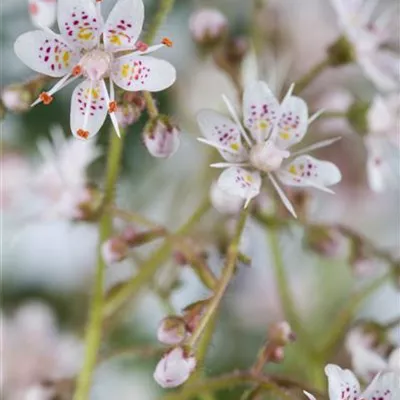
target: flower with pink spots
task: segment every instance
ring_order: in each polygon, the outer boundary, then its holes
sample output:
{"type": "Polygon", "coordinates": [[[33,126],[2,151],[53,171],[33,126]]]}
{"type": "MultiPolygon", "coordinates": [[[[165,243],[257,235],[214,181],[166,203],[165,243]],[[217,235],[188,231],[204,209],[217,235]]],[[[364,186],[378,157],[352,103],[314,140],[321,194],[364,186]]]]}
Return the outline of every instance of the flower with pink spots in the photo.
{"type": "Polygon", "coordinates": [[[31,69],[48,76],[61,79],[47,92],[42,93],[33,105],[40,103],[49,104],[56,92],[81,76],[85,80],[77,86],[72,94],[70,123],[72,132],[77,138],[86,139],[93,137],[100,129],[109,113],[117,135],[120,135],[116,114],[116,108],[114,84],[127,91],[138,91],[145,90],[153,92],[164,90],[173,84],[176,78],[175,68],[168,62],[149,56],[149,54],[165,46],[171,46],[172,42],[166,38],[159,44],[149,47],[138,40],[144,22],[144,8],[142,0],[118,0],[107,19],[104,23],[100,8],[101,0],[95,3],[91,0],[58,0],[57,16],[60,35],[47,28],[28,32],[17,38],[14,47],[17,56],[31,69]],[[107,87],[105,78],[109,80],[109,88],[107,87]]]}
{"type": "Polygon", "coordinates": [[[198,115],[198,123],[205,138],[199,138],[198,140],[217,149],[226,162],[210,165],[216,168],[226,168],[219,178],[218,184],[221,189],[233,196],[239,196],[245,200],[245,206],[261,192],[262,175],[266,175],[279,195],[287,209],[296,217],[294,208],[278,183],[278,179],[284,185],[296,187],[312,187],[332,193],[327,187],[338,183],[341,179],[341,173],[335,165],[329,162],[319,160],[303,153],[332,144],[337,138],[322,141],[301,150],[290,153],[288,149],[302,140],[306,133],[308,125],[320,114],[319,112],[309,118],[307,106],[302,99],[292,95],[293,85],[280,104],[266,84],[260,81],[251,83],[245,87],[243,102],[243,127],[233,107],[225,96],[223,98],[233,118],[234,122],[223,115],[211,110],[202,110],[198,115]],[[291,160],[287,160],[294,156],[300,156],[291,160]]]}

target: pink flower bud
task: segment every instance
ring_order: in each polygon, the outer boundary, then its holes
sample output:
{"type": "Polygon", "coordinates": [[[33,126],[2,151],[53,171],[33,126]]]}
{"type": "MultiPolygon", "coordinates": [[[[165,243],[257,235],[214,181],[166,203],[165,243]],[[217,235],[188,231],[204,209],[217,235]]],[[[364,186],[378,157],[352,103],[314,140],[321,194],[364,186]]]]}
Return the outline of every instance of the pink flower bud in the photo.
{"type": "Polygon", "coordinates": [[[118,105],[116,113],[116,117],[118,121],[118,123],[121,127],[125,128],[131,125],[137,121],[140,117],[141,115],[141,111],[138,107],[133,104],[124,104],[122,105],[118,105]]]}
{"type": "Polygon", "coordinates": [[[173,388],[182,385],[190,376],[196,366],[196,360],[194,356],[188,355],[182,347],[177,347],[165,354],[157,365],[153,376],[157,383],[164,388],[173,388]]]}
{"type": "Polygon", "coordinates": [[[169,345],[177,345],[182,343],[186,337],[187,334],[186,325],[183,319],[179,317],[175,316],[171,316],[165,318],[161,321],[157,331],[157,337],[160,342],[169,345]]]}
{"type": "Polygon", "coordinates": [[[109,239],[103,243],[101,251],[103,259],[106,263],[108,265],[124,260],[126,258],[128,250],[128,246],[125,240],[119,237],[114,237],[109,239]]]}
{"type": "Polygon", "coordinates": [[[180,132],[177,127],[169,122],[167,117],[163,116],[148,122],[143,133],[143,140],[147,149],[152,156],[159,158],[167,158],[173,155],[178,150],[180,143],[180,132]]]}
{"type": "Polygon", "coordinates": [[[269,328],[268,336],[270,341],[280,346],[283,346],[295,340],[296,336],[292,330],[288,322],[283,321],[276,323],[272,324],[269,328]]]}
{"type": "Polygon", "coordinates": [[[193,13],[189,22],[189,28],[194,40],[200,44],[205,45],[212,45],[220,41],[225,36],[228,26],[228,22],[224,14],[223,14],[218,10],[210,8],[204,8],[206,9],[201,9],[193,13]]]}

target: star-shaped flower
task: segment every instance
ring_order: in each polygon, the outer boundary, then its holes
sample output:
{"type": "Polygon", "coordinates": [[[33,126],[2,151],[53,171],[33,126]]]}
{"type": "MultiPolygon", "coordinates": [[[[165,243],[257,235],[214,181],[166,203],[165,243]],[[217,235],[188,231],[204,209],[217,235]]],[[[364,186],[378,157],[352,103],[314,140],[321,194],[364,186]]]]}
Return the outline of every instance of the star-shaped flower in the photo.
{"type": "Polygon", "coordinates": [[[40,103],[49,104],[56,92],[78,78],[83,77],[84,81],[77,86],[72,94],[70,123],[72,132],[77,138],[86,139],[93,137],[100,129],[109,113],[117,134],[120,135],[115,113],[117,109],[114,94],[114,84],[127,91],[138,91],[145,90],[155,92],[165,89],[174,83],[176,76],[175,68],[167,62],[147,55],[162,47],[173,45],[169,39],[163,39],[161,44],[149,47],[138,40],[144,22],[144,8],[142,0],[118,0],[104,24],[100,9],[101,0],[95,3],[91,0],[58,0],[58,24],[61,34],[57,34],[46,28],[22,34],[16,41],[14,46],[17,56],[32,69],[42,74],[61,79],[47,92],[42,93],[34,105],[40,103]],[[109,91],[105,81],[107,77],[109,81],[109,91]]]}
{"type": "Polygon", "coordinates": [[[339,22],[346,36],[354,46],[357,61],[363,70],[366,76],[382,90],[390,91],[399,87],[400,83],[400,58],[398,53],[390,49],[387,44],[398,36],[398,13],[390,7],[380,13],[377,6],[379,2],[375,0],[330,0],[337,14],[339,22]]]}
{"type": "Polygon", "coordinates": [[[245,129],[241,124],[234,109],[225,96],[224,99],[232,115],[234,122],[228,118],[212,110],[202,110],[198,115],[198,121],[204,137],[197,140],[217,148],[226,162],[211,165],[215,168],[227,168],[219,177],[218,184],[224,191],[233,195],[242,197],[246,201],[245,206],[260,193],[262,175],[267,175],[288,210],[296,217],[296,214],[291,203],[279,185],[278,180],[284,185],[298,187],[313,187],[324,191],[333,192],[327,187],[338,183],[341,179],[341,173],[335,165],[329,162],[319,160],[303,153],[323,147],[335,142],[338,138],[326,140],[310,146],[300,151],[289,153],[289,148],[302,140],[306,133],[308,125],[320,114],[318,113],[308,119],[308,107],[302,99],[292,95],[293,85],[283,100],[281,105],[264,82],[258,81],[249,84],[245,89],[243,101],[243,120],[245,129]]]}

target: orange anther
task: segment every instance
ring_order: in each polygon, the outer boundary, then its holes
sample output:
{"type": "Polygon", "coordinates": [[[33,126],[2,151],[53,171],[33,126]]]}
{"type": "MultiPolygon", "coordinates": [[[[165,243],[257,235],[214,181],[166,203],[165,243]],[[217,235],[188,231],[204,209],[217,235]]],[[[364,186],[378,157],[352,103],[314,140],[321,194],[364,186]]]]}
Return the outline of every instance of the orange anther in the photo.
{"type": "Polygon", "coordinates": [[[138,41],[136,44],[136,46],[137,50],[142,51],[142,52],[147,51],[147,50],[149,46],[145,43],[141,41],[138,41]]]}
{"type": "Polygon", "coordinates": [[[82,72],[82,67],[79,65],[77,65],[73,67],[72,74],[73,76],[77,76],[81,74],[82,72]]]}
{"type": "Polygon", "coordinates": [[[109,104],[108,111],[109,113],[113,113],[113,112],[117,111],[117,103],[115,101],[111,101],[109,104]]]}
{"type": "Polygon", "coordinates": [[[166,37],[162,39],[162,44],[163,44],[168,47],[172,47],[173,46],[173,42],[168,38],[166,37]]]}
{"type": "Polygon", "coordinates": [[[89,135],[89,132],[85,130],[81,129],[78,129],[77,134],[80,137],[84,139],[87,139],[89,135]]]}
{"type": "Polygon", "coordinates": [[[46,105],[48,105],[53,101],[53,97],[46,92],[42,92],[39,96],[39,99],[46,105]]]}

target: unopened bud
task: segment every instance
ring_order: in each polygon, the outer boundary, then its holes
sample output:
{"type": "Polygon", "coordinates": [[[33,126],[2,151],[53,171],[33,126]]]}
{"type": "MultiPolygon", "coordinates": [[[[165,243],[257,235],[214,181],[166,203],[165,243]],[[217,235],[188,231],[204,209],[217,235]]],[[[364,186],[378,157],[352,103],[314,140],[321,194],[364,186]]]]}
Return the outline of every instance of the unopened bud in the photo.
{"type": "Polygon", "coordinates": [[[152,156],[159,158],[167,158],[173,155],[178,150],[180,143],[180,132],[177,126],[171,123],[170,122],[168,117],[164,116],[160,116],[150,121],[146,124],[143,134],[143,141],[147,149],[152,156]]]}
{"type": "Polygon", "coordinates": [[[194,12],[190,18],[189,24],[189,28],[193,38],[198,44],[205,46],[213,46],[220,42],[225,37],[228,26],[228,22],[224,14],[222,14],[219,10],[210,8],[205,8],[194,12]]]}
{"type": "Polygon", "coordinates": [[[126,242],[123,238],[119,237],[114,237],[109,239],[103,243],[101,251],[103,259],[106,263],[108,265],[124,260],[126,258],[128,251],[128,246],[126,242]]]}
{"type": "Polygon", "coordinates": [[[216,210],[223,214],[236,214],[243,209],[244,201],[242,197],[229,194],[225,191],[221,189],[217,182],[213,182],[211,186],[210,193],[210,199],[213,206],[216,210]]]}
{"type": "Polygon", "coordinates": [[[175,316],[170,316],[163,319],[160,323],[157,332],[157,337],[160,342],[169,345],[176,345],[180,344],[185,340],[187,333],[185,321],[181,317],[175,316]]]}
{"type": "Polygon", "coordinates": [[[188,260],[186,256],[183,252],[179,251],[175,251],[173,254],[173,257],[176,263],[181,266],[185,266],[188,264],[188,260]]]}
{"type": "Polygon", "coordinates": [[[30,109],[30,105],[33,100],[30,91],[19,85],[9,85],[3,89],[1,95],[1,99],[4,107],[10,111],[15,112],[22,112],[26,111],[30,109]]]}
{"type": "Polygon", "coordinates": [[[289,343],[295,341],[296,337],[295,333],[292,330],[288,322],[284,321],[276,323],[270,325],[268,335],[269,341],[279,346],[284,346],[289,343]]]}
{"type": "Polygon", "coordinates": [[[352,63],[355,59],[355,50],[353,45],[346,37],[342,36],[334,43],[327,49],[328,53],[330,65],[335,67],[352,63]]]}
{"type": "Polygon", "coordinates": [[[115,113],[118,123],[121,127],[125,128],[133,124],[140,118],[141,114],[141,112],[135,105],[131,104],[120,104],[117,106],[117,110],[115,113]]]}
{"type": "Polygon", "coordinates": [[[183,318],[185,322],[187,331],[192,332],[195,330],[209,303],[209,299],[201,300],[191,304],[186,307],[183,311],[183,318]]]}
{"type": "Polygon", "coordinates": [[[349,108],[347,111],[347,118],[349,123],[355,130],[355,131],[361,135],[365,135],[369,132],[368,115],[371,105],[369,102],[361,101],[355,101],[349,108]]]}
{"type": "Polygon", "coordinates": [[[179,386],[189,379],[196,366],[196,359],[188,350],[181,347],[177,347],[164,355],[157,365],[153,376],[157,383],[164,388],[171,388],[179,386]]]}
{"type": "Polygon", "coordinates": [[[280,363],[284,360],[285,354],[285,350],[283,346],[276,346],[271,352],[269,361],[275,363],[280,363]]]}
{"type": "Polygon", "coordinates": [[[121,236],[126,242],[130,244],[130,243],[134,242],[135,239],[137,234],[137,230],[131,226],[128,226],[122,231],[121,236]]]}
{"type": "Polygon", "coordinates": [[[55,23],[56,19],[56,8],[57,4],[56,0],[29,0],[29,13],[32,22],[36,27],[41,28],[45,27],[47,28],[51,26],[55,23]]]}

